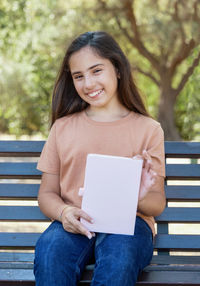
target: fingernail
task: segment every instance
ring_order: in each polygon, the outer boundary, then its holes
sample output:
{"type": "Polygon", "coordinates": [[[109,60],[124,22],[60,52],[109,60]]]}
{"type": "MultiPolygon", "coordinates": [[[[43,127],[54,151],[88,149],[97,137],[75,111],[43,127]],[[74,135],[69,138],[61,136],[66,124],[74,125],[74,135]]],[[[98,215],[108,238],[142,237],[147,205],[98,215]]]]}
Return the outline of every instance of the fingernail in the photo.
{"type": "Polygon", "coordinates": [[[94,221],[95,220],[91,219],[91,223],[94,223],[94,221]]]}
{"type": "Polygon", "coordinates": [[[92,238],[92,234],[90,232],[88,235],[88,239],[91,239],[92,238]]]}

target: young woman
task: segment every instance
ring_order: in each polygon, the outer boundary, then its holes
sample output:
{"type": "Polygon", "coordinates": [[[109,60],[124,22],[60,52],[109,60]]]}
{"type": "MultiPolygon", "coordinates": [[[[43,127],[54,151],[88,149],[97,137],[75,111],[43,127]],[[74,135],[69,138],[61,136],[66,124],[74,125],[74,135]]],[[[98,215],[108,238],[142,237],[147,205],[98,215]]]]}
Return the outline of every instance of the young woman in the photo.
{"type": "Polygon", "coordinates": [[[34,270],[37,286],[44,285],[53,286],[76,285],[80,279],[86,264],[94,257],[95,261],[95,267],[93,279],[91,285],[125,286],[135,285],[139,272],[151,261],[153,249],[154,221],[153,217],[159,215],[165,207],[164,182],[165,171],[164,164],[164,145],[163,132],[159,124],[149,116],[132,78],[130,64],[119,46],[111,36],[104,32],[99,31],[84,33],[73,41],[66,52],[53,93],[52,114],[52,127],[38,163],[38,169],[43,172],[38,200],[41,211],[53,221],[37,242],[35,254],[35,266],[34,270]],[[78,194],[79,189],[83,187],[86,159],[87,153],[92,153],[128,157],[141,156],[144,160],[134,236],[98,233],[90,233],[80,222],[81,217],[92,223],[92,218],[81,210],[81,198],[78,194]]]}

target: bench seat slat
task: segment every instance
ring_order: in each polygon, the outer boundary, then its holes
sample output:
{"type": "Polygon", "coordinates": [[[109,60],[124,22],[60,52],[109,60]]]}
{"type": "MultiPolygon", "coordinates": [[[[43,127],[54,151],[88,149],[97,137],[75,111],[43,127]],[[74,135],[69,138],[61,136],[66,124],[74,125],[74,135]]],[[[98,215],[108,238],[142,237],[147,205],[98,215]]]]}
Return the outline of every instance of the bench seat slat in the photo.
{"type": "Polygon", "coordinates": [[[24,285],[29,286],[33,286],[35,285],[33,271],[32,269],[0,269],[0,284],[1,286],[12,285],[21,285],[21,282],[24,282],[23,286],[24,285]],[[19,284],[15,282],[15,284],[8,284],[4,281],[11,281],[9,282],[16,281],[20,281],[20,284],[19,284]]]}
{"type": "Polygon", "coordinates": [[[6,184],[2,183],[4,184],[0,184],[0,198],[8,199],[9,198],[15,198],[22,199],[20,198],[26,199],[37,198],[39,187],[41,185],[37,184],[14,184],[16,183],[10,184],[6,184]]]}
{"type": "MultiPolygon", "coordinates": [[[[173,276],[171,271],[164,271],[152,270],[150,271],[144,270],[141,275],[140,274],[139,280],[136,286],[141,285],[148,285],[144,283],[141,281],[145,281],[149,285],[169,285],[169,283],[178,283],[181,285],[190,285],[191,281],[192,281],[192,285],[200,285],[200,272],[198,271],[173,271],[173,276]]],[[[25,283],[23,284],[26,285],[34,285],[34,277],[32,269],[0,269],[0,281],[1,279],[0,285],[5,285],[7,284],[3,284],[5,280],[12,281],[17,280],[25,283]]],[[[92,274],[92,271],[86,271],[86,273],[84,273],[82,283],[78,284],[81,285],[91,285],[85,283],[89,283],[88,279],[90,279],[92,274]]]]}
{"type": "Polygon", "coordinates": [[[49,220],[40,210],[38,206],[0,206],[0,220],[24,221],[45,221],[49,220]]]}
{"type": "Polygon", "coordinates": [[[159,222],[170,222],[174,223],[178,222],[187,223],[187,222],[194,223],[200,223],[200,209],[197,207],[166,207],[162,214],[160,216],[156,217],[156,221],[159,222]]]}
{"type": "Polygon", "coordinates": [[[175,255],[154,255],[152,259],[151,264],[168,265],[170,264],[174,265],[178,264],[179,265],[187,265],[191,264],[193,265],[197,264],[200,265],[200,256],[193,256],[175,255]]]}
{"type": "Polygon", "coordinates": [[[179,285],[185,285],[189,286],[194,285],[200,285],[200,272],[198,271],[188,271],[190,272],[184,271],[172,271],[174,272],[168,271],[160,271],[154,270],[156,271],[143,271],[139,278],[139,282],[144,280],[150,284],[140,284],[143,285],[154,285],[153,282],[157,285],[163,286],[172,285],[174,286],[176,282],[179,285]]]}

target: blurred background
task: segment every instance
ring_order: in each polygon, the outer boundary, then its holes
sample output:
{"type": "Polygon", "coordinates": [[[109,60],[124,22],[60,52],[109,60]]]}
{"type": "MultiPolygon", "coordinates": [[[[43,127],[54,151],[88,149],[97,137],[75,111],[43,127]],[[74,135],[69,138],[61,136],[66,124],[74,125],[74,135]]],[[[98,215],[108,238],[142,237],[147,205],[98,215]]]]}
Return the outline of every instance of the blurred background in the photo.
{"type": "Polygon", "coordinates": [[[91,30],[103,30],[109,32],[119,43],[130,61],[135,81],[146,102],[150,114],[160,122],[164,130],[166,140],[185,140],[200,141],[200,135],[200,4],[199,0],[90,0],[26,0],[0,0],[0,139],[9,138],[15,139],[31,138],[45,139],[49,131],[49,124],[52,92],[58,70],[68,45],[78,34],[91,30]]]}

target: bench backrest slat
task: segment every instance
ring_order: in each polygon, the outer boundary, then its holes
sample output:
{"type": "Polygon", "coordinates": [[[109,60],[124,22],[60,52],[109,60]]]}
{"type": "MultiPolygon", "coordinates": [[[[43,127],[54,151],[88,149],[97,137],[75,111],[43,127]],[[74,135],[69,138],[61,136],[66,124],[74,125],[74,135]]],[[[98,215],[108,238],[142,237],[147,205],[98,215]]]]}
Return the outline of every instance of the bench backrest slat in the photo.
{"type": "Polygon", "coordinates": [[[175,235],[161,234],[155,238],[155,248],[163,249],[178,250],[195,250],[200,249],[200,235],[175,235]]]}
{"type": "MultiPolygon", "coordinates": [[[[0,178],[40,178],[41,174],[41,172],[35,168],[37,164],[34,162],[29,163],[27,162],[0,162],[0,178]]],[[[179,180],[183,179],[192,180],[197,179],[199,178],[200,170],[200,165],[198,164],[185,164],[187,165],[179,164],[169,164],[167,165],[166,166],[166,178],[172,180],[179,180]]]]}
{"type": "Polygon", "coordinates": [[[169,201],[189,201],[187,202],[196,201],[200,201],[200,187],[198,186],[182,186],[184,185],[178,186],[180,185],[171,186],[165,185],[165,189],[166,197],[168,200],[169,201]]]}
{"type": "Polygon", "coordinates": [[[38,194],[39,186],[41,185],[37,184],[15,184],[3,183],[1,184],[0,185],[0,198],[9,199],[17,199],[15,198],[22,199],[36,199],[38,194]]]}
{"type": "Polygon", "coordinates": [[[194,180],[199,178],[200,174],[200,165],[196,164],[184,164],[186,165],[180,164],[167,164],[166,167],[166,179],[175,180],[183,180],[181,179],[188,180],[194,180]]]}
{"type": "Polygon", "coordinates": [[[9,233],[3,232],[5,233],[0,233],[1,248],[2,247],[14,247],[19,249],[22,248],[32,248],[34,247],[36,242],[41,234],[39,233],[18,233],[20,232],[13,233],[7,232],[9,233]]]}
{"type": "Polygon", "coordinates": [[[197,207],[166,207],[164,211],[160,216],[156,217],[156,221],[159,222],[168,222],[179,223],[177,222],[184,223],[189,223],[187,222],[194,223],[199,223],[200,221],[200,209],[197,207]]]}
{"type": "MultiPolygon", "coordinates": [[[[42,149],[44,145],[45,141],[25,141],[21,140],[17,141],[18,140],[14,141],[0,141],[0,156],[7,156],[15,154],[17,154],[17,156],[21,156],[21,154],[31,156],[39,156],[42,149]]],[[[188,156],[190,157],[188,158],[199,158],[199,142],[170,142],[166,141],[165,144],[165,149],[166,157],[169,158],[184,158],[188,156]]]]}
{"type": "Polygon", "coordinates": [[[40,178],[41,176],[41,172],[35,168],[37,164],[33,162],[30,163],[26,162],[15,162],[17,163],[11,162],[1,162],[0,165],[0,178],[40,178]]]}
{"type": "Polygon", "coordinates": [[[7,157],[12,156],[16,156],[16,157],[20,156],[24,157],[23,156],[27,157],[28,155],[29,157],[36,156],[34,157],[40,156],[41,151],[44,145],[45,141],[29,141],[17,140],[15,141],[0,141],[0,157],[6,156],[7,157]]]}
{"type": "MultiPolygon", "coordinates": [[[[38,194],[39,186],[41,185],[37,184],[18,184],[1,183],[0,186],[0,198],[9,199],[36,199],[38,194]]],[[[198,186],[189,186],[177,185],[173,186],[169,185],[165,185],[165,191],[168,201],[200,201],[200,187],[198,186]]]]}
{"type": "Polygon", "coordinates": [[[0,220],[5,221],[3,220],[10,221],[49,221],[49,219],[40,211],[39,207],[35,206],[1,206],[0,209],[0,220]]]}
{"type": "MultiPolygon", "coordinates": [[[[161,249],[166,250],[164,249],[177,250],[184,250],[188,251],[200,249],[200,235],[173,235],[161,234],[157,236],[156,236],[154,245],[155,249],[161,249]]],[[[40,233],[0,233],[1,248],[2,247],[15,247],[19,249],[22,248],[32,248],[34,247],[36,242],[40,235],[40,233]]]]}
{"type": "Polygon", "coordinates": [[[166,141],[165,144],[165,150],[166,158],[199,158],[199,152],[200,154],[199,147],[200,142],[170,142],[166,141]]]}

